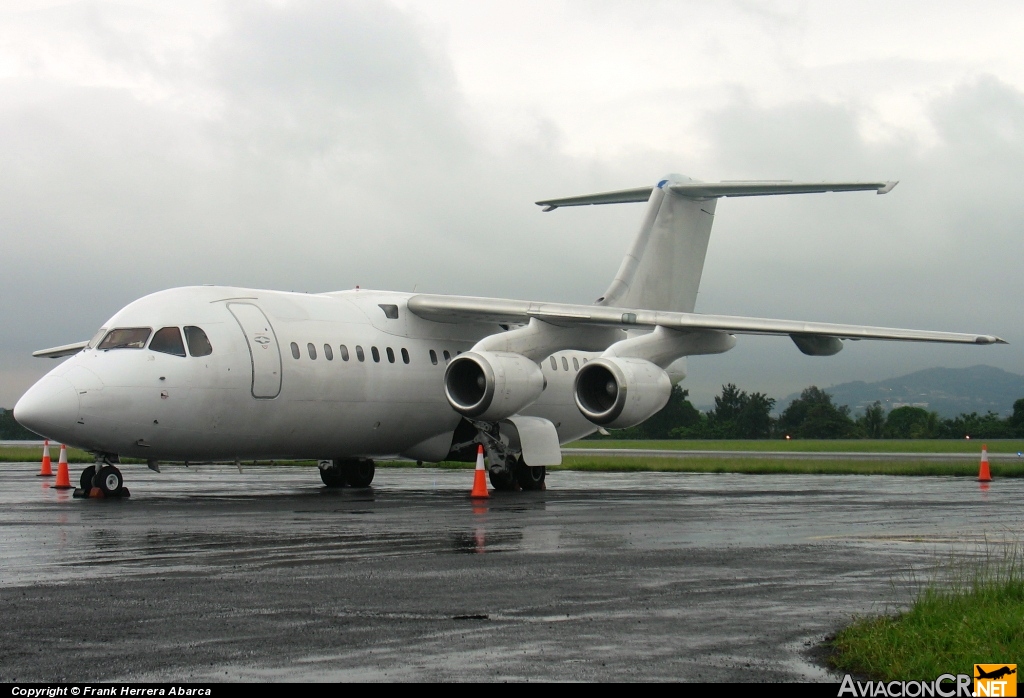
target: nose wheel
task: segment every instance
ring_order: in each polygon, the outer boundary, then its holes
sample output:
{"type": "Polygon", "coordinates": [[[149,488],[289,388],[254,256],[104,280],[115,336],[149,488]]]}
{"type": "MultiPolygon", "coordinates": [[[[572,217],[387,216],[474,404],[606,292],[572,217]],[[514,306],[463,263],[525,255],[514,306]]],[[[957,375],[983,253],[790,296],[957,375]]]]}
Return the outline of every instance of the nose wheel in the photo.
{"type": "Polygon", "coordinates": [[[123,476],[117,467],[109,463],[104,462],[86,467],[80,477],[80,488],[75,491],[74,496],[81,498],[125,498],[131,496],[128,488],[124,487],[123,476]]]}

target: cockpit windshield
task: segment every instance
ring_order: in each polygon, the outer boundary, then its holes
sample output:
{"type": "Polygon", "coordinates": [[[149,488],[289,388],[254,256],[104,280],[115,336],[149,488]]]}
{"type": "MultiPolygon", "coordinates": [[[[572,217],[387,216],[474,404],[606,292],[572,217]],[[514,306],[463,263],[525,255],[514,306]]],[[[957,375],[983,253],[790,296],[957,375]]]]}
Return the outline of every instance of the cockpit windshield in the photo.
{"type": "Polygon", "coordinates": [[[183,344],[180,331],[177,327],[166,327],[157,331],[154,335],[149,348],[153,351],[182,357],[186,356],[184,344],[183,344]]]}
{"type": "Polygon", "coordinates": [[[142,349],[145,345],[152,331],[150,328],[118,328],[110,331],[97,347],[99,350],[122,349],[142,349]]]}
{"type": "Polygon", "coordinates": [[[98,329],[98,331],[89,341],[86,348],[89,349],[95,348],[100,341],[108,331],[106,327],[98,329]]]}
{"type": "Polygon", "coordinates": [[[184,330],[190,353],[194,357],[200,357],[210,355],[213,351],[212,346],[205,332],[200,328],[196,326],[185,326],[184,330]]]}

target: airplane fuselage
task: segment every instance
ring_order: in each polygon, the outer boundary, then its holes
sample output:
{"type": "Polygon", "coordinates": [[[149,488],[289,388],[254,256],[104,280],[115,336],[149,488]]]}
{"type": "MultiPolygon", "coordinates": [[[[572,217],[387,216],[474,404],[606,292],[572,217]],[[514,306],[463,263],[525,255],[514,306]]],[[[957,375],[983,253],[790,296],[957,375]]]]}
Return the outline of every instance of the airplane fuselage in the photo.
{"type": "MultiPolygon", "coordinates": [[[[503,328],[489,323],[441,323],[421,319],[405,308],[409,294],[358,290],[324,294],[306,294],[221,287],[186,287],[156,293],[129,304],[109,320],[86,349],[66,360],[42,379],[33,394],[47,414],[46,436],[97,452],[156,460],[378,457],[396,455],[427,461],[444,460],[452,445],[453,432],[463,418],[446,402],[443,381],[447,361],[503,328]],[[209,353],[189,347],[185,356],[152,349],[156,340],[134,347],[100,349],[104,335],[115,328],[150,330],[199,328],[208,339],[209,353]]],[[[596,354],[564,350],[541,364],[549,387],[524,414],[546,418],[555,425],[561,444],[595,431],[573,403],[572,384],[580,363],[596,354]]],[[[32,404],[21,403],[19,411],[32,413],[32,404]]]]}

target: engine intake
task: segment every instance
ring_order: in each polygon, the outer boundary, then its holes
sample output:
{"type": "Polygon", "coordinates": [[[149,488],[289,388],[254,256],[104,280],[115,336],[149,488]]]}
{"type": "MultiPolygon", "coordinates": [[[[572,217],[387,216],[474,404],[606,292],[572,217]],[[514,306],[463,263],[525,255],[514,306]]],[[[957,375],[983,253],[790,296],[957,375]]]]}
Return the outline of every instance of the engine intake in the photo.
{"type": "Polygon", "coordinates": [[[595,424],[611,428],[625,428],[639,424],[662,409],[670,397],[672,386],[669,376],[663,369],[645,359],[616,358],[600,358],[589,362],[582,367],[576,377],[574,387],[574,396],[576,404],[582,415],[595,424]]]}
{"type": "Polygon", "coordinates": [[[545,379],[541,370],[535,362],[522,355],[508,352],[480,352],[465,352],[451,361],[446,370],[444,379],[445,393],[449,403],[455,410],[464,416],[482,421],[497,421],[511,416],[537,399],[545,388],[545,379]]]}

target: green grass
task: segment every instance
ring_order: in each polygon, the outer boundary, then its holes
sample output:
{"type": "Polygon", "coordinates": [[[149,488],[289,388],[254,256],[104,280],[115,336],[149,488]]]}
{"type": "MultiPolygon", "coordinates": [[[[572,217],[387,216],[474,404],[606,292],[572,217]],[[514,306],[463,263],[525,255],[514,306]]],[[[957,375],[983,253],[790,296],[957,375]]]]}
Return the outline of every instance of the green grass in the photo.
{"type": "Polygon", "coordinates": [[[983,443],[987,444],[990,453],[1011,453],[1024,452],[1024,440],[1018,439],[995,440],[911,439],[905,440],[885,439],[881,440],[863,439],[835,440],[690,440],[595,440],[577,441],[566,448],[617,448],[679,450],[779,451],[864,452],[939,453],[959,453],[979,455],[983,443]]]}
{"type": "MultiPolygon", "coordinates": [[[[548,470],[569,470],[607,472],[635,472],[639,471],[713,473],[784,474],[904,475],[909,476],[978,476],[978,463],[966,463],[906,460],[882,460],[860,461],[828,459],[781,459],[712,457],[674,458],[655,458],[580,456],[565,455],[561,466],[552,467],[548,470]]],[[[1024,462],[989,464],[992,477],[1024,477],[1024,462]]]]}
{"type": "Polygon", "coordinates": [[[860,619],[837,634],[830,644],[832,654],[828,662],[836,669],[880,680],[931,680],[944,673],[973,674],[973,663],[1017,663],[1024,655],[1024,562],[1019,545],[999,546],[999,555],[988,554],[981,559],[960,557],[940,566],[936,579],[923,587],[910,609],[897,615],[860,619]]]}

